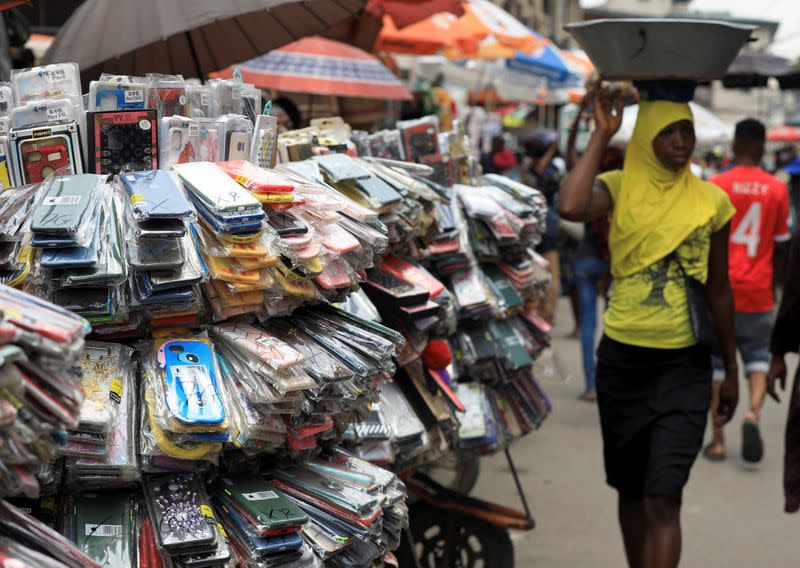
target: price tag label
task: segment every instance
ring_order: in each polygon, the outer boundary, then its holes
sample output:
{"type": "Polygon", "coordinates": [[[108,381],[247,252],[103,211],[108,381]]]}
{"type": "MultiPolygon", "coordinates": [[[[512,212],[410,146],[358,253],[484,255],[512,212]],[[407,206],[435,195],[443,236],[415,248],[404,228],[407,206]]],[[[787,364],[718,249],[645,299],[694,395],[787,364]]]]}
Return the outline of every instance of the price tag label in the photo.
{"type": "Polygon", "coordinates": [[[47,117],[49,121],[62,120],[67,120],[67,115],[66,108],[59,106],[55,107],[51,107],[47,109],[47,117]]]}
{"type": "Polygon", "coordinates": [[[118,404],[121,402],[121,398],[123,390],[123,385],[120,379],[114,379],[111,384],[110,391],[110,398],[114,403],[118,404]]]}
{"type": "Polygon", "coordinates": [[[126,103],[144,103],[144,91],[141,89],[133,89],[131,90],[126,90],[124,97],[126,103]]]}
{"type": "Polygon", "coordinates": [[[190,124],[188,128],[188,136],[191,137],[195,137],[199,136],[199,126],[196,124],[190,124]]]}
{"type": "Polygon", "coordinates": [[[245,499],[249,501],[260,501],[267,500],[276,499],[279,497],[274,491],[269,490],[265,491],[262,491],[242,494],[245,499]]]}
{"type": "Polygon", "coordinates": [[[45,197],[42,202],[42,205],[47,206],[70,205],[77,205],[80,203],[82,196],[78,195],[65,195],[63,196],[55,196],[45,197]]]}

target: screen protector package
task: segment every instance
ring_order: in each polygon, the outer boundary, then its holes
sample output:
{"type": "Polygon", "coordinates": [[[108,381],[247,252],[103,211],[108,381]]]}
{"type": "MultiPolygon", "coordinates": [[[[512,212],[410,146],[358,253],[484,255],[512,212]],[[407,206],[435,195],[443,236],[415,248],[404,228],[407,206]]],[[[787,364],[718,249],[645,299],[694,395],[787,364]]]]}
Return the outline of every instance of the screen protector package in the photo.
{"type": "Polygon", "coordinates": [[[13,108],[10,112],[11,124],[13,128],[20,129],[37,126],[44,126],[67,123],[75,120],[72,102],[68,99],[48,99],[32,101],[24,105],[13,108]]]}
{"type": "Polygon", "coordinates": [[[82,104],[81,98],[82,94],[78,65],[74,63],[60,63],[25,69],[13,69],[11,75],[14,98],[18,104],[24,104],[34,99],[67,98],[75,103],[82,104]]]}

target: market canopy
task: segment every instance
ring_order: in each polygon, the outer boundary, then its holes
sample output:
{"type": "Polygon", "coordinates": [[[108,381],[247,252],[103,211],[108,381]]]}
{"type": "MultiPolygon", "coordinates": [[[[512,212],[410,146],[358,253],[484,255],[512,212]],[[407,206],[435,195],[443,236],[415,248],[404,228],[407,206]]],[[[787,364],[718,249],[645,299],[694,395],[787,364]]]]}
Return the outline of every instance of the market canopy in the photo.
{"type": "Polygon", "coordinates": [[[205,77],[210,73],[241,61],[245,61],[303,37],[323,33],[338,23],[360,13],[366,0],[244,0],[230,1],[208,0],[141,0],[126,2],[110,0],[85,0],[63,26],[45,55],[43,63],[74,62],[79,64],[84,84],[103,73],[141,75],[148,73],[182,74],[187,77],[205,77]]]}
{"type": "Polygon", "coordinates": [[[478,40],[471,34],[459,26],[459,19],[452,13],[442,12],[401,29],[396,26],[391,16],[385,14],[383,27],[377,38],[374,51],[401,54],[424,55],[433,55],[448,47],[456,48],[464,53],[475,54],[478,49],[478,40]]]}
{"type": "Polygon", "coordinates": [[[800,142],[800,128],[790,125],[783,125],[770,128],[767,133],[767,140],[771,142],[788,142],[786,143],[800,142]]]}
{"type": "Polygon", "coordinates": [[[241,72],[243,80],[260,88],[281,91],[328,95],[399,100],[412,98],[412,94],[392,72],[375,57],[357,48],[338,42],[314,36],[302,39],[268,53],[212,74],[217,77],[232,77],[236,68],[241,72]]]}
{"type": "Polygon", "coordinates": [[[458,17],[465,13],[459,0],[368,0],[366,10],[381,17],[387,15],[391,17],[393,23],[399,28],[403,28],[440,13],[451,13],[458,17]]]}

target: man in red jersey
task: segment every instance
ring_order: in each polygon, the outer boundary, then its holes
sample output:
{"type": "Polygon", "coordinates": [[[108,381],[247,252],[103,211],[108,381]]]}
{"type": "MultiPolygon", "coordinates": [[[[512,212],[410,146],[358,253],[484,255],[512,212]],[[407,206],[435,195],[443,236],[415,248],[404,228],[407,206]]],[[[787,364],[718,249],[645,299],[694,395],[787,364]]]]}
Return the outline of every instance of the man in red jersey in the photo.
{"type": "MultiPolygon", "coordinates": [[[[788,227],[789,207],[788,189],[785,184],[759,167],[764,154],[765,126],[755,119],[747,119],[737,123],[733,145],[735,167],[713,177],[709,180],[727,192],[737,212],[731,222],[729,245],[729,275],[734,294],[737,345],[744,362],[749,385],[750,407],[744,418],[742,429],[742,456],[745,461],[756,463],[763,458],[763,445],[758,424],[759,416],[766,393],[766,375],[769,368],[769,339],[773,323],[774,294],[773,290],[774,266],[780,266],[785,252],[785,246],[779,245],[791,239],[788,227]]],[[[705,448],[704,455],[712,461],[721,461],[725,456],[725,441],[722,427],[714,427],[713,441],[705,448]]],[[[715,408],[719,389],[719,382],[725,375],[721,360],[714,358],[714,399],[712,403],[712,414],[715,408]]]]}

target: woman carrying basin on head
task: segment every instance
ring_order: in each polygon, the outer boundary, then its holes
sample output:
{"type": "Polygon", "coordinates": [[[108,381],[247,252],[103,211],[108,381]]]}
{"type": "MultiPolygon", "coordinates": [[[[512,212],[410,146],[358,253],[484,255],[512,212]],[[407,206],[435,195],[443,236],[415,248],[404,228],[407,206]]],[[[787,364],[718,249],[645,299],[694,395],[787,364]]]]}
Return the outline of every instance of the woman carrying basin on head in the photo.
{"type": "Polygon", "coordinates": [[[563,184],[558,199],[558,213],[571,220],[587,222],[606,214],[610,215],[611,299],[604,319],[605,329],[598,351],[596,376],[607,482],[619,492],[619,518],[629,565],[634,568],[677,567],[681,549],[680,508],[683,489],[702,444],[711,397],[710,349],[697,341],[690,318],[686,276],[705,283],[705,297],[719,340],[727,374],[716,416],[721,423],[731,420],[738,398],[732,295],[728,278],[728,223],[735,212],[725,192],[693,175],[689,166],[696,139],[689,102],[695,86],[681,82],[661,82],[639,85],[643,100],[622,169],[596,175],[611,136],[620,128],[623,109],[620,94],[601,89],[593,91],[595,128],[587,149],[563,184]]]}

